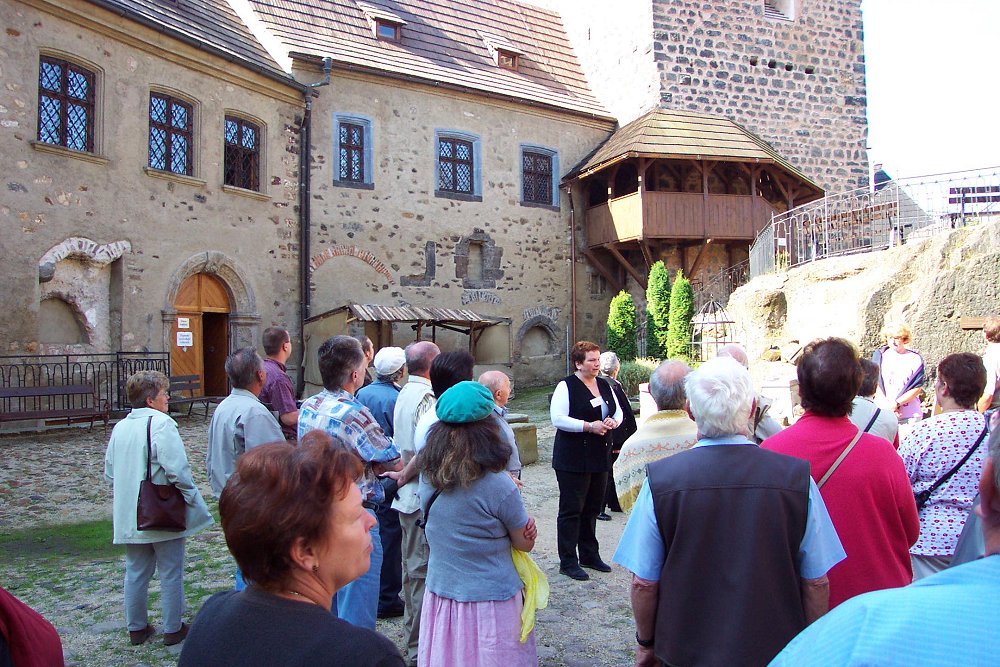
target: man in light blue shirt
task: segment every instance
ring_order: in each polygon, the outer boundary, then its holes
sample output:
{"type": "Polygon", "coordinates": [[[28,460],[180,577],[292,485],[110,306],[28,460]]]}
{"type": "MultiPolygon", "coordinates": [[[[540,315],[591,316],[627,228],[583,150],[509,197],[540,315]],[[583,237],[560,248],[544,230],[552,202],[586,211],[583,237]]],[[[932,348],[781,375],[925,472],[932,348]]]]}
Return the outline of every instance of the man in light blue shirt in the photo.
{"type": "Polygon", "coordinates": [[[994,429],[989,442],[989,454],[980,479],[981,504],[977,511],[982,523],[986,555],[982,559],[952,567],[905,587],[871,592],[848,600],[799,634],[770,664],[782,666],[918,665],[928,667],[996,665],[1000,660],[1000,635],[997,631],[997,600],[1000,596],[1000,437],[1000,429],[994,429]]]}
{"type": "Polygon", "coordinates": [[[685,378],[689,414],[698,426],[699,439],[693,448],[649,464],[648,472],[613,559],[633,573],[632,604],[637,630],[637,665],[682,664],[760,664],[771,659],[798,631],[827,611],[829,590],[826,573],[846,556],[805,461],[764,451],[747,438],[748,415],[753,411],[753,388],[748,371],[730,358],[716,358],[705,363],[685,378]]]}

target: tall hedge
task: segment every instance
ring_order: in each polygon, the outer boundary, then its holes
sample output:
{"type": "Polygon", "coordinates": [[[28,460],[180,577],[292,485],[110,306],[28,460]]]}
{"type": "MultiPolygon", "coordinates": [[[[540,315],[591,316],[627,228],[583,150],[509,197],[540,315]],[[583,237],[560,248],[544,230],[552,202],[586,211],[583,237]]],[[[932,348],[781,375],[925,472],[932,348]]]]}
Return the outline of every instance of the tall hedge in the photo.
{"type": "Polygon", "coordinates": [[[690,281],[684,277],[682,271],[678,270],[671,289],[670,299],[669,326],[667,341],[667,357],[672,358],[690,358],[690,347],[692,332],[692,326],[691,321],[694,315],[694,300],[693,291],[690,281]]]}
{"type": "Polygon", "coordinates": [[[630,294],[623,290],[611,300],[608,318],[607,329],[607,335],[608,349],[616,353],[622,362],[634,360],[637,355],[637,322],[635,304],[630,294]]]}
{"type": "Polygon", "coordinates": [[[669,275],[662,261],[658,261],[650,268],[646,292],[646,314],[647,318],[646,341],[646,356],[651,358],[662,359],[666,357],[670,304],[670,288],[669,275]]]}

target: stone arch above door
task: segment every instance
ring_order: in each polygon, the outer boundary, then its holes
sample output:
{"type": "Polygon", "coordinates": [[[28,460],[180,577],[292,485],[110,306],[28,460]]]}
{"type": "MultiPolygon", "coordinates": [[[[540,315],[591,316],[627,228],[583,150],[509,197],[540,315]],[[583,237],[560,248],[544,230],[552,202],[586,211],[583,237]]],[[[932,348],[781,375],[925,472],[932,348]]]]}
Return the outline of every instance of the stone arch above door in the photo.
{"type": "Polygon", "coordinates": [[[562,337],[558,322],[545,315],[536,315],[526,320],[518,330],[515,340],[515,360],[519,361],[526,356],[538,356],[539,350],[535,350],[535,354],[526,355],[523,344],[526,336],[531,330],[536,330],[544,334],[547,338],[543,356],[560,354],[562,337]]]}
{"type": "Polygon", "coordinates": [[[170,335],[177,313],[174,305],[180,288],[186,279],[195,274],[204,273],[214,276],[220,280],[228,292],[232,306],[229,320],[232,337],[230,344],[231,349],[246,347],[257,347],[260,316],[257,307],[256,296],[250,283],[244,278],[246,274],[236,262],[224,253],[217,251],[207,251],[195,255],[183,262],[174,272],[168,282],[162,313],[163,335],[164,350],[169,350],[171,344],[170,335]]]}

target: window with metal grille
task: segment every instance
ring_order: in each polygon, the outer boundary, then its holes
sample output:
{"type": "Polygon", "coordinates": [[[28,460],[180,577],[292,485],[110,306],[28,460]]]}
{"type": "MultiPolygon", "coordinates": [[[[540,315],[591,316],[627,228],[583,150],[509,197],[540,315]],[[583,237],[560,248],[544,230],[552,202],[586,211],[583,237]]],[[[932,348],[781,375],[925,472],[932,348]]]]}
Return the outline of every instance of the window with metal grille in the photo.
{"type": "Polygon", "coordinates": [[[75,151],[94,152],[95,73],[75,64],[53,57],[41,56],[39,67],[38,137],[40,142],[61,146],[75,151]]]}
{"type": "Polygon", "coordinates": [[[524,202],[551,205],[553,201],[552,174],[552,155],[525,150],[522,154],[522,198],[524,202]]]}
{"type": "Polygon", "coordinates": [[[365,181],[365,165],[364,161],[365,147],[365,127],[359,124],[342,121],[339,125],[339,151],[340,155],[339,180],[360,183],[365,181]]]}
{"type": "Polygon", "coordinates": [[[226,116],[224,129],[225,141],[224,168],[224,184],[254,191],[259,191],[260,148],[261,133],[258,125],[238,117],[226,116]]]}
{"type": "Polygon", "coordinates": [[[185,175],[193,175],[193,112],[191,104],[165,94],[151,92],[149,108],[149,168],[185,175]]]}
{"type": "Polygon", "coordinates": [[[473,143],[465,140],[441,137],[439,141],[438,152],[438,160],[439,178],[438,187],[439,191],[470,194],[474,193],[473,143]]]}

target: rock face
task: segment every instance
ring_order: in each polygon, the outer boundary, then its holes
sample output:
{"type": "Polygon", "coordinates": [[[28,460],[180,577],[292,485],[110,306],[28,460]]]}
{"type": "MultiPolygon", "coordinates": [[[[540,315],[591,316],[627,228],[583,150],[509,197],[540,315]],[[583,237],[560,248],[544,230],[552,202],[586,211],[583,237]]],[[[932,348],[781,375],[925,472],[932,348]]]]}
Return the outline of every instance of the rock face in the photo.
{"type": "Polygon", "coordinates": [[[880,332],[886,323],[900,321],[907,323],[913,332],[911,347],[923,355],[929,376],[933,377],[937,362],[949,353],[967,351],[981,354],[984,344],[981,331],[960,328],[961,317],[981,317],[1000,313],[1000,222],[988,222],[947,233],[934,238],[882,251],[824,260],[794,268],[788,272],[759,277],[734,292],[727,307],[741,339],[745,344],[752,359],[758,359],[772,345],[781,346],[794,338],[804,343],[819,337],[840,336],[855,342],[866,356],[882,343],[880,332]]]}

